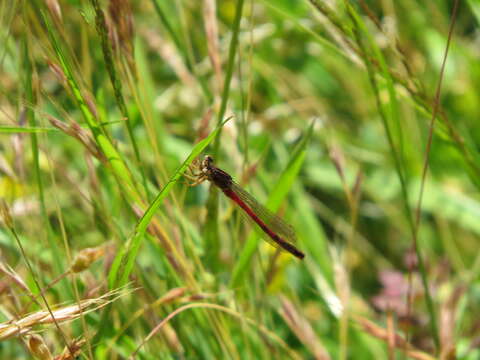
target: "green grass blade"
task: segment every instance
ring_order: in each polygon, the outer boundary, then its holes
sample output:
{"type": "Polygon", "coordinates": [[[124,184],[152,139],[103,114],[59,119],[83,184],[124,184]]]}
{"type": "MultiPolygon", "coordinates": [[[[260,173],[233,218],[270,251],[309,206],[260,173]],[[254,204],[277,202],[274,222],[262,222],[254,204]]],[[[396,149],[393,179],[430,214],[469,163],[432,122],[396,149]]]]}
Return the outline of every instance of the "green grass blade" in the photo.
{"type": "Polygon", "coordinates": [[[127,108],[124,96],[122,90],[122,86],[120,78],[119,78],[113,57],[112,47],[109,40],[107,27],[105,17],[103,11],[100,7],[98,0],[90,0],[95,10],[96,16],[97,31],[101,39],[102,48],[105,64],[114,92],[118,107],[125,121],[121,122],[126,125],[128,135],[133,148],[139,171],[141,175],[145,193],[148,194],[147,182],[143,167],[137,140],[135,136],[132,124],[132,120],[127,108]]]}
{"type": "Polygon", "coordinates": [[[125,246],[123,251],[119,253],[109,273],[109,283],[111,288],[125,285],[131,272],[140,247],[144,238],[144,235],[151,220],[163,201],[191,163],[210,143],[218,133],[225,122],[218,127],[207,137],[195,145],[192,151],[185,161],[178,168],[145,212],[142,217],[136,225],[135,232],[131,239],[125,246]]]}
{"type": "MultiPolygon", "coordinates": [[[[238,44],[238,39],[240,30],[240,26],[243,10],[244,0],[237,0],[234,21],[232,31],[232,36],[229,47],[229,53],[222,94],[220,108],[217,117],[217,124],[219,125],[223,120],[227,107],[229,97],[231,82],[234,70],[238,44]]],[[[204,234],[207,242],[212,249],[219,249],[218,218],[218,189],[211,187],[209,193],[209,198],[207,204],[208,217],[205,226],[205,230],[204,234]]],[[[221,131],[216,136],[213,146],[212,154],[214,158],[219,159],[219,154],[221,131]]]]}
{"type": "MultiPolygon", "coordinates": [[[[286,167],[275,186],[270,194],[265,206],[273,212],[276,212],[287,195],[295,181],[303,164],[306,154],[306,148],[312,135],[313,129],[313,122],[307,132],[293,153],[286,167]]],[[[258,246],[259,240],[260,240],[256,233],[252,233],[247,240],[245,245],[234,268],[230,283],[230,287],[234,288],[238,286],[240,282],[247,273],[250,262],[258,246]]]]}
{"type": "Polygon", "coordinates": [[[0,134],[7,134],[9,135],[14,134],[27,133],[32,134],[49,132],[53,132],[58,131],[58,129],[41,127],[32,126],[26,127],[4,126],[0,126],[0,134]]]}
{"type": "MultiPolygon", "coordinates": [[[[59,259],[54,264],[54,268],[58,274],[63,273],[65,266],[64,258],[61,254],[60,249],[55,240],[55,235],[50,222],[45,199],[45,187],[41,176],[39,147],[37,133],[47,131],[57,131],[51,127],[50,129],[37,127],[37,121],[33,107],[26,107],[26,116],[28,121],[29,127],[1,127],[0,132],[8,133],[30,133],[31,147],[33,163],[33,170],[38,191],[38,195],[43,222],[46,230],[46,237],[54,258],[59,259]]],[[[33,106],[36,102],[36,95],[34,91],[32,80],[34,72],[34,68],[28,51],[29,45],[28,39],[25,37],[23,45],[23,60],[26,70],[26,75],[24,79],[25,95],[26,101],[33,106]]],[[[64,287],[65,291],[68,292],[68,289],[64,287]]],[[[61,286],[66,286],[63,282],[61,286]]]]}
{"type": "Polygon", "coordinates": [[[62,48],[58,40],[48,16],[43,10],[40,10],[41,17],[46,27],[50,41],[58,60],[67,80],[67,82],[78,104],[82,114],[96,141],[99,146],[111,165],[116,177],[121,179],[120,184],[124,185],[124,190],[127,190],[129,196],[133,198],[138,198],[138,194],[135,189],[134,183],[129,170],[118,152],[108,137],[103,131],[95,116],[90,109],[83,95],[78,82],[74,75],[74,70],[68,59],[67,55],[62,48]]]}
{"type": "MultiPolygon", "coordinates": [[[[352,7],[349,5],[349,13],[357,26],[367,38],[369,46],[373,53],[374,58],[379,62],[381,70],[385,80],[389,95],[389,104],[385,106],[380,99],[380,95],[376,80],[369,61],[364,61],[369,71],[370,79],[375,92],[377,102],[388,140],[391,152],[393,156],[395,166],[401,185],[404,209],[413,237],[417,236],[409,201],[406,176],[401,155],[402,151],[398,149],[393,137],[393,132],[390,126],[391,123],[399,129],[401,128],[400,121],[398,115],[398,108],[393,80],[383,55],[361,19],[352,7]]],[[[430,324],[434,341],[437,349],[439,348],[440,344],[438,333],[437,319],[435,309],[429,287],[427,275],[422,254],[418,246],[418,241],[415,250],[418,261],[418,265],[425,293],[426,303],[430,318],[430,324]]],[[[400,147],[403,142],[399,141],[400,147]]],[[[361,44],[360,39],[357,43],[361,44]]],[[[369,51],[364,48],[365,51],[369,51]]]]}

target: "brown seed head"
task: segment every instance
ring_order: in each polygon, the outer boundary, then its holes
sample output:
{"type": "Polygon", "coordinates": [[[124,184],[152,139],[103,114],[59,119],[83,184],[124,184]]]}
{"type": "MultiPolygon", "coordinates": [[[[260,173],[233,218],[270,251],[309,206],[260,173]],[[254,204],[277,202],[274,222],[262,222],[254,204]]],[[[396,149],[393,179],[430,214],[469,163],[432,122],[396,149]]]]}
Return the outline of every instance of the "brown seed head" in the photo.
{"type": "Polygon", "coordinates": [[[38,335],[34,334],[34,335],[29,336],[27,344],[28,348],[29,349],[31,354],[37,359],[42,360],[51,360],[53,359],[49,349],[48,348],[43,340],[43,338],[38,335]]]}

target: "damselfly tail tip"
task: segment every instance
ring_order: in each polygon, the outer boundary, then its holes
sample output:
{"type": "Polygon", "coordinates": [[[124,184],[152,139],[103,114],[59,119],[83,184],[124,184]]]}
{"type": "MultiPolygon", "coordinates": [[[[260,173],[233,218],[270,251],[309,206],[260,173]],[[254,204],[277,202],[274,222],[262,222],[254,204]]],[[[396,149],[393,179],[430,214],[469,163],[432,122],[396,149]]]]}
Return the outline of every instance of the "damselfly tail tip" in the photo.
{"type": "Polygon", "coordinates": [[[303,260],[305,256],[306,255],[302,252],[297,250],[297,252],[293,255],[295,256],[301,260],[303,260]]]}
{"type": "Polygon", "coordinates": [[[282,242],[282,244],[280,245],[283,249],[287,251],[294,256],[301,260],[303,260],[305,256],[305,254],[294,246],[293,245],[286,242],[282,242]]]}

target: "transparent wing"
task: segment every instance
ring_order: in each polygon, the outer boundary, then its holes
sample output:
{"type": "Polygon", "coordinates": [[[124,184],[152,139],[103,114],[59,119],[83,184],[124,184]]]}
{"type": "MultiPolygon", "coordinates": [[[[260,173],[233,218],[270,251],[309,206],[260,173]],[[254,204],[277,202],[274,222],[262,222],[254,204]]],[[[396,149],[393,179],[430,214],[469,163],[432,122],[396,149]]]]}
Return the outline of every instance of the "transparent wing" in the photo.
{"type": "MultiPolygon", "coordinates": [[[[260,219],[274,232],[284,240],[288,242],[295,243],[296,241],[296,235],[293,227],[259,203],[255,198],[237,184],[233,182],[231,187],[232,191],[236,193],[241,200],[247,204],[260,219]]],[[[277,247],[280,247],[275,242],[269,239],[264,236],[270,243],[277,247]]],[[[249,220],[253,220],[251,218],[247,216],[249,220]]]]}

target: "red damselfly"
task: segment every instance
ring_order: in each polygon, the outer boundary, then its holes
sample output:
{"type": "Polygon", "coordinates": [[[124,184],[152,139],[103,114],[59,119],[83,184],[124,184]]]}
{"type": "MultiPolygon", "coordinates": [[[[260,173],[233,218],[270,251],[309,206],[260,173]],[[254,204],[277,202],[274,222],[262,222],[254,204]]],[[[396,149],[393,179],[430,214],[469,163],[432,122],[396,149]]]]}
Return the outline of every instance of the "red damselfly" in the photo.
{"type": "Polygon", "coordinates": [[[199,173],[192,172],[195,181],[190,185],[194,186],[204,181],[208,180],[223,191],[222,192],[241,208],[245,213],[266,235],[266,239],[273,245],[292,254],[299,259],[303,259],[305,255],[292,244],[296,239],[295,231],[292,226],[286,223],[279,217],[271,212],[255,200],[255,198],[233,181],[232,177],[224,171],[216,167],[212,157],[207,155],[201,163],[199,169],[199,173]]]}

